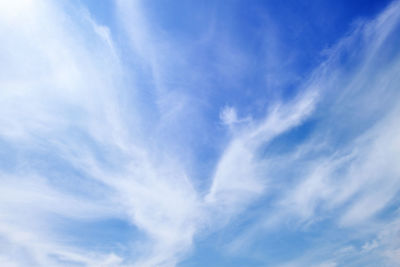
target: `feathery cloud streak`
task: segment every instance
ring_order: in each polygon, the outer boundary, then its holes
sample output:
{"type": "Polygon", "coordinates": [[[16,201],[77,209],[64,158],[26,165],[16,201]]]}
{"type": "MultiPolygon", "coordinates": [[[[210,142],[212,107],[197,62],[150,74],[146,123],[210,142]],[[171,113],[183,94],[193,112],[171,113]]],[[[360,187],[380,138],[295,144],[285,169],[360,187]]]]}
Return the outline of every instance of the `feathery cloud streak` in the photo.
{"type": "MultiPolygon", "coordinates": [[[[250,220],[250,232],[245,232],[236,240],[235,249],[245,251],[239,244],[257,242],[256,233],[268,236],[272,227],[281,222],[293,221],[295,225],[309,225],[317,227],[320,222],[333,222],[333,230],[363,228],[351,237],[365,243],[351,251],[353,258],[361,258],[366,251],[385,262],[398,262],[397,253],[399,246],[389,233],[398,231],[398,219],[384,220],[377,215],[396,203],[400,170],[396,161],[400,151],[398,118],[400,109],[398,91],[399,52],[396,46],[399,27],[399,2],[395,2],[374,20],[358,24],[349,35],[328,51],[328,59],[300,86],[296,96],[288,100],[271,103],[265,109],[265,116],[239,116],[238,107],[228,107],[225,102],[209,117],[205,116],[207,105],[198,103],[196,89],[209,84],[196,77],[190,62],[183,59],[191,53],[183,43],[164,34],[149,21],[144,4],[136,1],[117,1],[115,6],[118,19],[117,33],[98,23],[85,8],[43,0],[39,1],[8,1],[0,4],[0,33],[8,38],[1,43],[0,106],[1,182],[0,263],[5,266],[175,266],[192,250],[195,236],[204,236],[228,225],[240,214],[250,220]],[[192,147],[204,130],[216,125],[227,126],[229,134],[209,143],[223,147],[213,170],[208,172],[208,185],[201,187],[188,166],[200,165],[195,157],[185,160],[196,149],[192,147]],[[292,132],[307,126],[312,121],[312,131],[303,139],[289,138],[292,132]],[[120,230],[110,238],[96,240],[96,234],[115,228],[120,230]],[[254,203],[268,204],[252,218],[249,213],[254,203]],[[117,42],[119,37],[129,44],[129,49],[117,42]],[[95,229],[93,236],[85,236],[90,228],[95,229]],[[121,224],[128,230],[121,234],[121,224]],[[289,144],[282,152],[278,147],[289,144]],[[198,128],[193,127],[192,120],[199,124],[198,128]]],[[[293,265],[315,264],[327,255],[322,251],[295,261],[293,265]]],[[[347,254],[341,257],[324,259],[323,264],[330,266],[352,257],[347,254]]],[[[231,57],[225,62],[246,62],[245,56],[231,57]]],[[[226,43],[224,48],[236,51],[234,47],[226,43]]],[[[211,96],[206,94],[200,102],[210,100],[211,96]]],[[[345,243],[342,239],[337,246],[345,243]]]]}

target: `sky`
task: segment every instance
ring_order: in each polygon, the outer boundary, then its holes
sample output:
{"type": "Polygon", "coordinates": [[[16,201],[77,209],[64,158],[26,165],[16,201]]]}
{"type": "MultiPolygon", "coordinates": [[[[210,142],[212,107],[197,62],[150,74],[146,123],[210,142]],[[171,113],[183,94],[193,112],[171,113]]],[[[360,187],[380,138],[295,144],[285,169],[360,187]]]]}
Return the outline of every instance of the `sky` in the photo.
{"type": "Polygon", "coordinates": [[[378,0],[225,1],[195,0],[166,1],[114,0],[2,0],[0,4],[0,267],[46,267],[50,266],[129,267],[271,266],[275,267],[400,266],[400,1],[378,0]]]}

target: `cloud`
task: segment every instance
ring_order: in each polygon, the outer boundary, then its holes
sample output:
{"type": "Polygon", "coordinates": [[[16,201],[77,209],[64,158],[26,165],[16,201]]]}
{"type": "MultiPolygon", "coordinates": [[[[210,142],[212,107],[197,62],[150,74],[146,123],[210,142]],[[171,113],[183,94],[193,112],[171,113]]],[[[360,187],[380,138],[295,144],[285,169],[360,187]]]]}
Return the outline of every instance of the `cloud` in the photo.
{"type": "MultiPolygon", "coordinates": [[[[395,1],[375,19],[361,22],[331,49],[327,60],[320,65],[303,85],[306,91],[319,93],[316,101],[309,101],[310,112],[296,112],[303,118],[297,123],[288,123],[287,131],[278,132],[272,136],[273,141],[265,149],[263,161],[264,182],[276,190],[259,205],[271,207],[256,219],[252,226],[237,236],[228,247],[236,253],[245,253],[252,243],[260,244],[261,234],[266,240],[273,232],[289,230],[306,235],[310,232],[330,240],[327,232],[331,231],[339,236],[350,229],[356,234],[335,240],[337,245],[368,240],[372,236],[377,236],[382,228],[393,219],[386,218],[397,201],[397,197],[400,187],[398,180],[400,173],[397,162],[400,146],[398,141],[399,131],[398,121],[399,113],[398,73],[400,60],[396,42],[399,30],[399,13],[400,3],[395,1]],[[305,137],[299,140],[292,141],[290,131],[304,131],[305,137]],[[325,233],[318,230],[321,225],[326,225],[325,233]],[[287,148],[281,145],[286,142],[294,145],[287,148]]],[[[335,249],[321,240],[317,248],[312,246],[303,252],[310,251],[310,258],[301,258],[291,261],[295,266],[309,265],[330,258],[327,252],[335,249]]],[[[357,252],[350,255],[338,256],[332,260],[337,263],[344,262],[350,266],[359,266],[361,257],[357,252]]],[[[376,252],[369,258],[378,264],[384,262],[380,253],[376,252]]],[[[296,114],[292,104],[288,108],[290,114],[296,114]]],[[[278,117],[276,126],[283,123],[282,115],[278,117]]]]}
{"type": "Polygon", "coordinates": [[[359,26],[349,37],[335,48],[331,59],[321,67],[333,75],[326,74],[317,76],[311,85],[326,85],[325,96],[316,112],[324,115],[315,130],[315,134],[301,148],[299,161],[308,160],[307,153],[315,153],[318,141],[324,143],[321,157],[313,157],[308,174],[297,186],[295,190],[288,192],[287,199],[296,210],[308,216],[313,216],[317,203],[325,202],[324,206],[328,209],[337,208],[342,205],[347,209],[342,218],[342,223],[358,222],[366,220],[383,208],[396,193],[398,188],[396,181],[399,174],[396,162],[392,160],[398,152],[399,146],[396,136],[399,130],[395,119],[398,115],[398,102],[393,100],[398,96],[397,89],[398,80],[395,73],[398,68],[398,52],[394,53],[388,63],[377,70],[377,61],[381,60],[383,54],[388,47],[392,46],[393,35],[397,30],[399,18],[395,15],[398,8],[397,1],[376,19],[372,21],[359,26]],[[354,46],[359,47],[362,57],[358,54],[351,55],[345,66],[350,69],[349,73],[341,71],[343,64],[336,60],[351,50],[355,50],[354,46]],[[337,93],[333,89],[340,84],[342,89],[337,93]],[[365,42],[355,42],[360,36],[364,37],[365,42]],[[370,42],[370,38],[375,38],[376,42],[370,42]],[[375,188],[380,183],[380,189],[375,188]],[[359,60],[350,61],[354,58],[359,60]]]}
{"type": "Polygon", "coordinates": [[[2,144],[1,199],[1,234],[2,260],[5,266],[24,266],[28,265],[49,266],[65,266],[74,262],[92,266],[98,266],[109,257],[106,253],[94,253],[90,256],[87,249],[72,247],[56,229],[60,222],[75,221],[90,221],[114,217],[119,218],[124,217],[110,195],[111,190],[83,175],[79,175],[72,170],[62,174],[63,170],[78,164],[79,155],[92,153],[93,147],[85,143],[84,134],[97,142],[106,137],[110,138],[115,127],[110,126],[106,134],[100,124],[113,124],[107,119],[115,112],[106,100],[113,94],[111,86],[117,75],[113,66],[118,65],[118,61],[90,23],[73,20],[82,15],[75,9],[71,16],[65,14],[63,8],[47,1],[15,1],[2,3],[0,33],[8,38],[0,46],[2,73],[0,79],[1,94],[0,137],[2,144]],[[106,197],[99,199],[100,194],[106,194],[106,197]],[[86,133],[79,136],[79,131],[86,133]],[[91,193],[81,194],[86,190],[91,193]]]}
{"type": "MultiPolygon", "coordinates": [[[[36,5],[6,5],[7,12],[16,16],[6,17],[0,26],[1,33],[9,39],[0,46],[2,55],[1,96],[1,140],[15,157],[1,177],[2,186],[2,246],[15,248],[16,253],[5,250],[3,259],[19,265],[60,266],[75,264],[91,266],[173,266],[191,246],[193,236],[203,216],[198,194],[178,162],[162,149],[154,149],[148,139],[142,139],[140,120],[135,119],[143,115],[135,106],[124,109],[122,95],[134,96],[137,89],[124,80],[123,66],[108,28],[97,24],[86,10],[66,5],[60,6],[48,1],[42,1],[36,5]],[[79,224],[78,231],[84,231],[84,223],[98,223],[111,219],[124,221],[132,228],[144,232],[143,236],[137,234],[138,245],[130,241],[121,244],[122,250],[113,247],[113,240],[104,243],[105,251],[95,251],[91,246],[79,245],[80,237],[68,235],[68,230],[79,224]],[[133,251],[122,257],[124,250],[141,251],[136,255],[133,251]]],[[[4,153],[0,155],[4,160],[9,156],[4,153]]]]}
{"type": "Polygon", "coordinates": [[[259,195],[264,192],[266,185],[267,178],[263,172],[266,166],[261,157],[257,156],[257,150],[263,145],[268,144],[271,140],[298,125],[312,112],[317,95],[313,90],[300,95],[297,99],[283,105],[278,105],[272,108],[266,117],[259,122],[243,129],[234,137],[221,157],[216,168],[209,194],[206,197],[206,201],[214,205],[231,214],[237,213],[234,210],[240,211],[242,207],[250,202],[254,197],[259,195]]]}
{"type": "Polygon", "coordinates": [[[236,110],[232,107],[226,107],[221,111],[220,116],[220,118],[223,124],[230,125],[234,124],[238,122],[239,122],[239,120],[237,116],[236,110]]]}
{"type": "MultiPolygon", "coordinates": [[[[260,211],[254,226],[236,240],[236,249],[254,241],[259,233],[268,233],[268,227],[286,221],[293,221],[301,225],[313,225],[322,220],[332,220],[335,228],[351,228],[368,225],[374,229],[367,234],[380,235],[371,241],[361,233],[357,238],[364,241],[360,251],[380,251],[396,262],[398,245],[389,234],[376,230],[384,225],[377,217],[395,200],[399,187],[398,179],[400,172],[397,162],[400,146],[398,119],[400,112],[398,87],[399,53],[394,45],[398,34],[399,2],[395,2],[374,20],[361,23],[331,50],[326,61],[321,64],[290,100],[271,103],[262,116],[238,117],[239,110],[228,105],[208,119],[192,91],[181,89],[198,81],[198,77],[189,76],[191,64],[182,59],[189,52],[154,27],[145,16],[145,10],[140,2],[117,1],[116,10],[119,20],[120,37],[129,40],[130,59],[119,56],[125,48],[115,41],[114,32],[97,22],[87,10],[44,0],[39,2],[17,1],[0,3],[0,34],[7,37],[0,45],[0,143],[1,147],[0,198],[0,263],[6,266],[69,266],[73,264],[88,266],[175,266],[191,251],[196,236],[216,231],[250,209],[252,204],[268,200],[273,209],[260,211]],[[198,130],[211,125],[206,119],[216,122],[220,120],[232,130],[211,170],[206,189],[201,190],[189,173],[185,157],[193,151],[186,146],[192,145],[201,138],[201,131],[187,127],[199,123],[198,130]],[[87,233],[84,224],[101,224],[108,220],[121,221],[136,234],[127,241],[115,237],[103,242],[102,248],[85,245],[78,233],[87,233]],[[290,134],[311,122],[315,122],[303,140],[292,140],[290,134]],[[279,144],[287,142],[294,145],[281,152],[279,144]],[[69,234],[72,229],[78,229],[76,235],[69,234]]],[[[341,262],[343,253],[332,259],[320,260],[326,253],[326,248],[289,265],[307,262],[321,266],[335,266],[341,262]]],[[[230,51],[226,51],[227,60],[237,61],[230,51]]],[[[398,232],[395,223],[389,223],[393,232],[398,232]]],[[[247,61],[239,56],[240,62],[247,61]]]]}

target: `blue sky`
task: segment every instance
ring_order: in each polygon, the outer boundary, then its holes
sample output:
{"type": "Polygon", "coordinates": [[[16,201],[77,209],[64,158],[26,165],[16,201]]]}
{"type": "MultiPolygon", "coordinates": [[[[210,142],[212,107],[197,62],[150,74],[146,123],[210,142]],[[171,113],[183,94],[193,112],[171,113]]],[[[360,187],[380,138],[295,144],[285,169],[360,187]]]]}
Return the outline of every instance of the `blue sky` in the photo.
{"type": "Polygon", "coordinates": [[[314,1],[260,1],[150,1],[116,0],[93,1],[9,0],[0,3],[0,267],[47,266],[135,267],[260,266],[294,267],[299,266],[400,266],[400,261],[400,74],[400,1],[314,1]]]}

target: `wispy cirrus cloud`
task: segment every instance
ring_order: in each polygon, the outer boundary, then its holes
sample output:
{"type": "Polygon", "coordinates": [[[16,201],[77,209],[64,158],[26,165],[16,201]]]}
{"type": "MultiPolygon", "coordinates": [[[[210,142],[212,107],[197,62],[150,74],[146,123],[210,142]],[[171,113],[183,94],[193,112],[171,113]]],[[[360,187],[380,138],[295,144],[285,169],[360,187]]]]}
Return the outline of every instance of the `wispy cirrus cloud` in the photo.
{"type": "Polygon", "coordinates": [[[190,245],[196,208],[196,194],[179,166],[141,145],[135,135],[129,134],[117,94],[123,90],[122,77],[120,71],[121,66],[108,30],[98,25],[89,17],[87,12],[70,6],[56,6],[53,2],[43,1],[37,4],[8,5],[3,13],[19,13],[14,16],[6,17],[2,24],[2,32],[10,38],[2,45],[3,57],[1,134],[3,141],[9,145],[10,153],[22,154],[9,164],[13,170],[3,173],[4,191],[2,205],[4,212],[2,234],[9,247],[14,246],[26,251],[26,257],[14,257],[17,265],[68,265],[76,263],[92,266],[123,264],[118,256],[97,255],[86,248],[76,248],[58,240],[64,233],[54,232],[57,224],[66,223],[70,220],[102,220],[111,218],[122,219],[146,231],[150,248],[148,252],[143,251],[143,255],[148,254],[149,261],[138,261],[137,265],[172,265],[176,260],[176,253],[183,251],[190,245]],[[63,10],[69,8],[73,15],[65,15],[63,10]],[[13,238],[26,233],[27,238],[13,238]],[[25,219],[24,210],[30,210],[25,219]],[[32,23],[26,24],[27,18],[32,23]]]}
{"type": "MultiPolygon", "coordinates": [[[[397,48],[399,25],[399,2],[394,2],[374,20],[361,22],[343,39],[327,53],[327,60],[317,68],[291,99],[270,103],[261,117],[249,115],[222,101],[212,116],[207,109],[212,94],[207,91],[202,99],[197,91],[214,79],[200,79],[191,63],[185,59],[192,51],[156,28],[147,17],[143,3],[136,1],[117,1],[118,34],[101,25],[85,8],[43,0],[5,2],[0,4],[0,34],[7,37],[0,45],[0,143],[1,147],[0,188],[0,263],[5,266],[176,266],[191,250],[196,239],[228,226],[240,214],[251,222],[231,244],[231,251],[242,252],[273,230],[289,227],[291,231],[306,231],[329,221],[332,235],[350,230],[355,232],[350,237],[326,246],[321,241],[319,249],[296,260],[288,262],[288,266],[335,266],[345,261],[357,265],[356,257],[386,262],[398,262],[398,243],[390,236],[398,232],[397,217],[388,221],[381,218],[385,209],[395,209],[400,170],[397,161],[400,150],[398,118],[399,114],[399,52],[397,48]],[[202,184],[190,175],[202,165],[196,157],[186,159],[207,139],[202,132],[216,125],[226,131],[221,139],[209,141],[208,146],[219,146],[218,154],[202,184]],[[100,232],[116,228],[123,232],[102,240],[90,235],[88,227],[100,232]],[[363,244],[356,245],[341,247],[354,240],[363,244]],[[300,129],[302,138],[290,134],[300,129]],[[265,205],[254,212],[254,205],[265,205]],[[127,50],[130,57],[120,55],[127,50]],[[125,43],[115,42],[120,37],[125,43]],[[341,250],[332,256],[332,250],[341,250]],[[94,240],[89,246],[86,239],[94,240]]],[[[218,43],[223,51],[215,64],[232,84],[237,80],[230,73],[243,71],[247,61],[245,54],[236,55],[238,48],[228,43],[218,43]],[[230,62],[229,73],[221,70],[230,62]]]]}
{"type": "MultiPolygon", "coordinates": [[[[392,222],[385,217],[396,206],[399,189],[398,179],[400,174],[397,162],[400,147],[397,137],[399,133],[398,120],[399,113],[398,88],[399,53],[395,47],[399,29],[399,2],[395,2],[376,18],[370,21],[359,22],[345,38],[329,51],[329,57],[320,67],[315,70],[309,81],[305,84],[306,88],[315,89],[319,92],[319,98],[311,114],[306,119],[303,128],[307,135],[291,147],[282,149],[279,145],[288,141],[287,136],[283,136],[265,150],[266,156],[265,161],[270,163],[265,171],[271,185],[280,191],[275,192],[272,202],[275,208],[266,212],[254,227],[238,238],[231,245],[231,249],[237,251],[257,239],[256,235],[265,230],[267,236],[273,231],[287,227],[292,231],[303,233],[311,232],[322,237],[318,230],[321,224],[334,224],[324,230],[340,236],[352,231],[351,237],[342,237],[335,241],[337,246],[345,246],[349,243],[358,242],[379,234],[379,229],[392,222]]],[[[288,266],[305,266],[326,259],[331,264],[354,266],[367,263],[367,257],[372,264],[396,264],[396,260],[390,262],[379,249],[369,256],[361,255],[361,247],[354,247],[355,251],[333,257],[330,252],[341,249],[328,244],[324,247],[319,244],[317,249],[311,246],[309,255],[290,262],[288,266]]],[[[331,238],[327,233],[325,239],[331,238]]]]}

